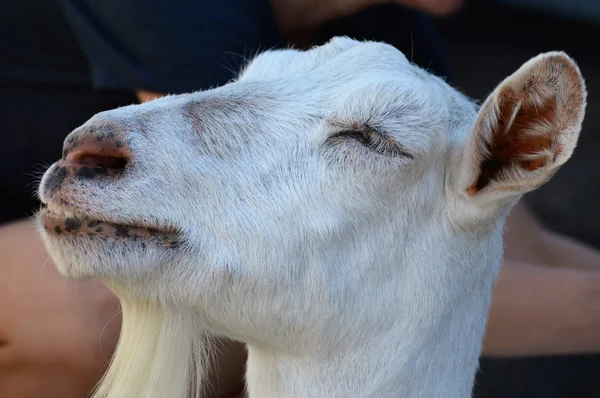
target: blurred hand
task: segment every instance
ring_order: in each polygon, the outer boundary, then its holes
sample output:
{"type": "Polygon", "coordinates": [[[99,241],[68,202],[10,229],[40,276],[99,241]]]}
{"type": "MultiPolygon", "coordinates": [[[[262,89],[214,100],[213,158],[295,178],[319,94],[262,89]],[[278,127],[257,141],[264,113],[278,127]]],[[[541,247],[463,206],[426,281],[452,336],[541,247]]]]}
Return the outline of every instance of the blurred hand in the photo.
{"type": "Polygon", "coordinates": [[[385,4],[394,4],[401,5],[437,16],[446,16],[456,11],[463,5],[463,0],[271,0],[276,19],[282,32],[288,36],[298,34],[314,28],[330,20],[351,15],[370,6],[385,4]]]}
{"type": "Polygon", "coordinates": [[[100,378],[116,344],[120,328],[119,303],[112,293],[99,282],[69,280],[62,277],[48,259],[40,238],[32,223],[28,221],[0,227],[0,340],[0,397],[21,398],[43,397],[48,398],[80,398],[85,396],[100,378]]]}
{"type": "Polygon", "coordinates": [[[417,9],[435,16],[445,16],[455,12],[463,5],[464,1],[462,0],[395,0],[390,2],[412,8],[417,9]]]}
{"type": "MultiPolygon", "coordinates": [[[[0,227],[0,325],[0,398],[85,398],[103,374],[116,346],[121,325],[119,301],[108,288],[96,281],[78,281],[67,279],[60,275],[48,257],[39,235],[32,222],[21,222],[0,227]]],[[[244,388],[243,378],[246,359],[246,349],[242,344],[229,341],[220,341],[216,351],[220,354],[210,381],[214,393],[205,398],[242,397],[244,388]]]]}

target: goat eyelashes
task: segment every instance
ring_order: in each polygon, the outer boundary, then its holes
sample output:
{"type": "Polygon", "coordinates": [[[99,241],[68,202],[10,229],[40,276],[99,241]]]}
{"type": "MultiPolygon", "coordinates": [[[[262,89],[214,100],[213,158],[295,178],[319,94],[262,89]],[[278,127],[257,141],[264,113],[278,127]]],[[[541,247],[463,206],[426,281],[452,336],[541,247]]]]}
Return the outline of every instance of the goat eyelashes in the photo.
{"type": "Polygon", "coordinates": [[[332,139],[339,140],[354,140],[384,156],[397,157],[404,157],[409,159],[413,159],[412,154],[408,153],[400,144],[388,135],[377,131],[371,128],[362,129],[344,130],[331,137],[332,139]]]}

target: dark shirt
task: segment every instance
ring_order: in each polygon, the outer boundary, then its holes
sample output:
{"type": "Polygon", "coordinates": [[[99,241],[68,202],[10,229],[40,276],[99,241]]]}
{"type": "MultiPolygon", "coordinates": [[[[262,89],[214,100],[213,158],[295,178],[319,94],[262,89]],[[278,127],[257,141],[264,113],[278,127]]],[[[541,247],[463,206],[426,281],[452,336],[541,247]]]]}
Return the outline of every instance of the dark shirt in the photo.
{"type": "MultiPolygon", "coordinates": [[[[20,0],[0,2],[0,129],[4,143],[0,147],[0,223],[31,215],[38,204],[34,194],[38,179],[46,167],[59,158],[64,137],[72,130],[100,111],[137,102],[133,92],[144,89],[164,93],[179,93],[205,89],[221,85],[232,79],[249,57],[265,49],[285,46],[267,0],[20,0]]],[[[417,64],[441,75],[448,76],[442,50],[431,21],[423,15],[395,6],[379,6],[362,12],[351,17],[331,22],[320,29],[317,42],[323,42],[336,35],[346,35],[356,38],[384,41],[396,46],[417,64]]]]}

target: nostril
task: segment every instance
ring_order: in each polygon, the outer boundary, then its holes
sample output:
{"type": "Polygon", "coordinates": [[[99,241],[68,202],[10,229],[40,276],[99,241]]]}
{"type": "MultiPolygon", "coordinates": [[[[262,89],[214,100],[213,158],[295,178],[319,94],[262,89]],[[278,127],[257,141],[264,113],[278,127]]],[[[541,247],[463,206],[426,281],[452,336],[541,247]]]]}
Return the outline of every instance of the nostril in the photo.
{"type": "Polygon", "coordinates": [[[132,155],[129,149],[123,145],[118,145],[116,140],[98,140],[92,136],[88,136],[77,139],[75,145],[66,146],[63,157],[65,166],[72,166],[81,169],[87,169],[94,175],[98,175],[103,170],[112,175],[113,172],[119,172],[124,170],[129,164],[132,155]]]}
{"type": "Polygon", "coordinates": [[[79,148],[68,154],[63,164],[67,168],[73,170],[76,178],[89,179],[106,176],[117,176],[124,172],[130,161],[130,158],[127,152],[116,150],[105,146],[101,148],[89,145],[85,148],[79,148]]]}
{"type": "Polygon", "coordinates": [[[65,167],[75,178],[88,179],[104,177],[118,177],[125,172],[132,162],[135,157],[124,136],[125,132],[116,131],[116,128],[108,126],[98,133],[98,129],[82,129],[66,139],[63,149],[63,157],[61,161],[61,166],[65,167]]]}
{"type": "Polygon", "coordinates": [[[125,168],[128,161],[125,157],[117,156],[103,155],[87,153],[75,154],[69,158],[71,162],[81,166],[99,168],[120,170],[125,168]]]}

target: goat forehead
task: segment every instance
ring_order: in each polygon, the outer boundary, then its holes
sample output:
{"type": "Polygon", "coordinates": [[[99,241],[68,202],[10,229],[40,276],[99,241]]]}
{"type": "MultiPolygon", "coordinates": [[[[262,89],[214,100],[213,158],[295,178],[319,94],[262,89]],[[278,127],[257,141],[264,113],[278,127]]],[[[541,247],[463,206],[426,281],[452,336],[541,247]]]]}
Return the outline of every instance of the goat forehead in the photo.
{"type": "Polygon", "coordinates": [[[392,72],[373,72],[351,77],[340,74],[329,79],[322,76],[305,76],[302,80],[291,77],[280,79],[253,81],[240,81],[209,91],[162,98],[139,106],[121,108],[98,114],[93,119],[103,119],[106,114],[118,119],[138,119],[145,120],[162,119],[166,116],[187,116],[191,114],[208,118],[212,115],[222,117],[229,115],[243,118],[262,119],[280,113],[286,115],[287,120],[309,114],[325,119],[332,117],[346,116],[368,119],[381,115],[394,118],[393,109],[410,105],[410,112],[416,117],[422,114],[429,114],[433,107],[439,111],[448,104],[447,93],[438,86],[422,79],[402,75],[392,72]]]}
{"type": "Polygon", "coordinates": [[[300,51],[291,49],[265,52],[255,57],[241,73],[239,80],[271,80],[286,76],[296,76],[301,78],[307,75],[319,75],[331,79],[352,78],[367,71],[380,70],[393,70],[399,73],[415,73],[420,69],[410,64],[402,52],[387,44],[374,42],[360,42],[344,38],[335,38],[327,44],[312,49],[308,51],[300,51]]]}
{"type": "Polygon", "coordinates": [[[216,89],[203,92],[167,97],[131,109],[123,108],[112,111],[112,116],[145,121],[152,123],[159,120],[166,123],[178,117],[194,114],[205,119],[215,121],[233,117],[240,121],[250,119],[255,123],[278,114],[285,115],[285,120],[289,122],[295,119],[307,120],[306,115],[316,116],[320,119],[352,123],[371,121],[378,123],[411,119],[413,128],[420,119],[428,128],[445,124],[457,95],[443,82],[410,63],[400,51],[386,44],[370,42],[360,42],[344,38],[337,38],[325,45],[308,51],[285,50],[262,53],[252,62],[237,81],[216,89]]]}

